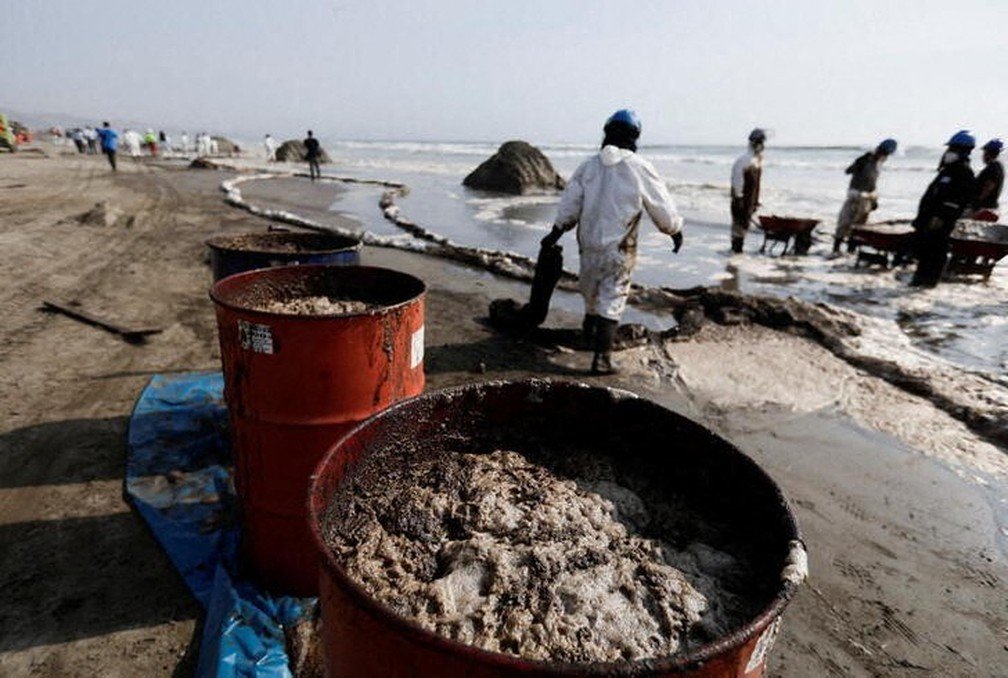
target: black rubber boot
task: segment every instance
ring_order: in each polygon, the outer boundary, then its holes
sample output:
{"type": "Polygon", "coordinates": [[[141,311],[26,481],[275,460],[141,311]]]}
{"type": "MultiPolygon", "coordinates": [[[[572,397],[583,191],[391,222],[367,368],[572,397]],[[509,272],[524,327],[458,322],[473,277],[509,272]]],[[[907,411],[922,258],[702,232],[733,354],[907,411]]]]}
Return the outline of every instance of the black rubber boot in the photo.
{"type": "Polygon", "coordinates": [[[591,373],[597,375],[610,375],[619,372],[612,364],[612,348],[614,343],[616,330],[618,326],[618,321],[597,317],[597,325],[595,341],[595,351],[592,364],[591,373]]]}
{"type": "Polygon", "coordinates": [[[834,254],[838,254],[841,248],[842,240],[841,238],[834,238],[833,245],[833,250],[832,250],[834,254]]]}
{"type": "Polygon", "coordinates": [[[737,253],[741,253],[744,239],[742,238],[731,238],[731,246],[732,252],[737,253]]]}

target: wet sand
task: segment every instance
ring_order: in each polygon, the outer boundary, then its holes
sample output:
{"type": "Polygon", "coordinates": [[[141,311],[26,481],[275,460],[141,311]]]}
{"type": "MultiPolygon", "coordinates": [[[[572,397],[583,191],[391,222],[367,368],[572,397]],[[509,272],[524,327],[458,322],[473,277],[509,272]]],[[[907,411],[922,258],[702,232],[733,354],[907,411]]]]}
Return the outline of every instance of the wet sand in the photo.
{"type": "MultiPolygon", "coordinates": [[[[6,186],[0,206],[0,237],[6,257],[0,303],[6,321],[0,329],[0,456],[0,579],[7,597],[0,613],[0,673],[19,675],[167,675],[192,671],[199,609],[141,523],[121,500],[123,433],[134,399],[152,372],[217,368],[219,361],[212,308],[205,294],[211,278],[202,241],[214,233],[263,228],[267,222],[224,205],[218,184],[231,172],[177,170],[127,162],[112,176],[101,157],[38,158],[0,155],[0,185],[6,186]],[[165,330],[135,347],[95,328],[35,310],[41,299],[78,300],[89,311],[165,330]],[[126,215],[107,226],[76,220],[103,199],[126,215]]],[[[794,501],[809,547],[811,577],[788,611],[771,663],[771,675],[1002,676],[1008,659],[1008,456],[927,400],[867,374],[806,339],[765,329],[708,326],[693,340],[629,349],[615,358],[625,373],[596,382],[628,388],[709,424],[763,464],[794,501]]],[[[537,347],[493,332],[480,322],[491,298],[526,296],[528,286],[437,259],[395,250],[364,248],[364,263],[395,267],[423,278],[429,286],[426,365],[428,389],[490,378],[537,376],[588,379],[589,354],[537,347]]],[[[577,326],[577,298],[562,292],[548,324],[577,326]]],[[[318,204],[333,200],[333,186],[320,184],[303,190],[319,192],[318,204]]],[[[327,219],[351,228],[354,223],[328,212],[327,219]]]]}

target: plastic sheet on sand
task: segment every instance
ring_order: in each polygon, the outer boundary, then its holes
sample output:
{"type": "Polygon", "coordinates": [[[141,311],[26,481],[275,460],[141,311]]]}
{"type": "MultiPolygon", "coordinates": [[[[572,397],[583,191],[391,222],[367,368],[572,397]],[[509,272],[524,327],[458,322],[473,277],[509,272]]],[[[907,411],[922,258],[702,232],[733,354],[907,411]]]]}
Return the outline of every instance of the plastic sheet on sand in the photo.
{"type": "Polygon", "coordinates": [[[125,493],[206,612],[197,671],[197,676],[290,676],[283,628],[296,622],[312,599],[270,596],[242,577],[237,558],[239,530],[236,518],[236,500],[231,479],[231,457],[226,433],[227,415],[223,400],[223,381],[220,373],[184,373],[154,376],[138,398],[129,426],[125,493]]]}

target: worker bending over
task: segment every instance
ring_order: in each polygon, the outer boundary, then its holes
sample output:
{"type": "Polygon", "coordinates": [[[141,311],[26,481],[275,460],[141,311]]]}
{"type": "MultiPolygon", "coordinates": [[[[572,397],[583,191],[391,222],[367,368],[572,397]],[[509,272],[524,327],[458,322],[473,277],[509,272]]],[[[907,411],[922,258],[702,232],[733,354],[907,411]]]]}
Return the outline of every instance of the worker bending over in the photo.
{"type": "Polygon", "coordinates": [[[849,239],[853,226],[865,223],[871,211],[875,210],[878,205],[876,188],[881,165],[897,150],[897,142],[890,138],[881,142],[874,151],[866,153],[857,158],[844,172],[851,176],[847,197],[839,213],[832,251],[837,254],[844,239],[848,241],[848,251],[852,251],[853,247],[849,239]]]}
{"type": "Polygon", "coordinates": [[[650,162],[636,154],[636,143],[641,131],[640,121],[633,111],[622,109],[613,114],[604,125],[604,138],[600,152],[582,163],[574,172],[562,196],[553,229],[542,241],[543,245],[554,245],[563,234],[576,226],[580,257],[580,289],[585,302],[584,334],[594,349],[592,374],[615,374],[611,353],[617,328],[629,295],[632,273],[635,266],[640,222],[645,211],[659,230],[671,236],[674,244],[673,251],[678,252],[682,243],[682,221],[664,182],[650,162]]]}

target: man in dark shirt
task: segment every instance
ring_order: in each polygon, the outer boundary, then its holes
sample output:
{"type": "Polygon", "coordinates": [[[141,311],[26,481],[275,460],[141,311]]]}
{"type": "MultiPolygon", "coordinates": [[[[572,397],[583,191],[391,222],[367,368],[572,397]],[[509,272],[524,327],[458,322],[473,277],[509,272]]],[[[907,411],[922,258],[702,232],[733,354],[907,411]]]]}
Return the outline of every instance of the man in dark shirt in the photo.
{"type": "MultiPolygon", "coordinates": [[[[881,142],[874,151],[865,153],[859,157],[844,172],[851,176],[847,197],[841,209],[834,238],[833,252],[838,254],[842,241],[849,238],[853,225],[865,223],[871,211],[877,208],[877,197],[876,188],[881,164],[896,151],[897,142],[890,138],[881,142]]],[[[848,251],[852,249],[848,239],[848,251]]]]}
{"type": "Polygon", "coordinates": [[[971,207],[974,213],[983,210],[988,210],[996,217],[997,213],[999,197],[1003,187],[1004,179],[1004,168],[998,158],[1003,146],[1001,139],[992,139],[983,146],[985,166],[976,177],[974,197],[971,203],[971,207]]]}
{"type": "Polygon", "coordinates": [[[314,138],[313,133],[310,129],[307,133],[307,137],[303,142],[306,149],[306,159],[308,163],[310,177],[313,182],[320,175],[319,159],[320,155],[320,146],[318,140],[314,138]]]}
{"type": "Polygon", "coordinates": [[[918,264],[910,285],[915,286],[934,287],[939,281],[947,261],[950,235],[973,195],[974,185],[974,174],[969,165],[969,156],[975,146],[975,138],[966,129],[954,134],[947,144],[947,150],[941,161],[938,175],[927,188],[919,203],[918,213],[912,225],[915,231],[914,241],[918,264]]]}

